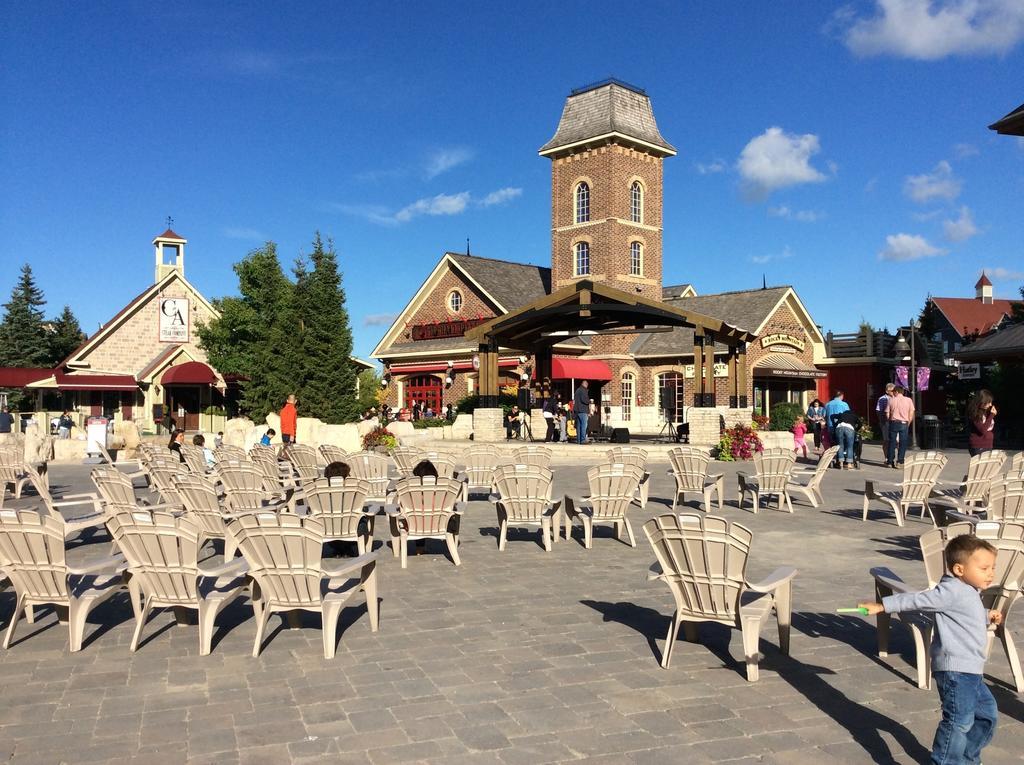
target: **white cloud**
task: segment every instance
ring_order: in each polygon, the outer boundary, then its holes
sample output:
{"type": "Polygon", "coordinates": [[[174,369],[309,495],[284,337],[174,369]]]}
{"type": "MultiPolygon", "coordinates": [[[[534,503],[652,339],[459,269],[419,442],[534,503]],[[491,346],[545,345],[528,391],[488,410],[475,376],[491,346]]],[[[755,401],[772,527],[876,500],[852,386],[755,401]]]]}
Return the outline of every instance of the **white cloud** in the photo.
{"type": "Polygon", "coordinates": [[[223,235],[228,238],[246,241],[250,241],[264,243],[270,239],[265,234],[256,229],[240,227],[225,227],[223,230],[223,235]]]}
{"type": "Polygon", "coordinates": [[[991,280],[998,281],[1018,281],[1024,279],[1024,272],[1015,271],[1001,267],[991,267],[983,269],[991,280]]]}
{"type": "Polygon", "coordinates": [[[439,194],[435,196],[419,199],[396,212],[394,217],[397,222],[407,222],[415,217],[422,215],[438,216],[459,214],[465,210],[470,200],[470,192],[461,192],[456,194],[439,194]]]}
{"type": "Polygon", "coordinates": [[[932,173],[906,177],[904,185],[904,194],[918,203],[924,203],[936,199],[944,199],[950,201],[959,196],[963,182],[953,174],[952,167],[948,161],[942,160],[936,166],[932,173]]]}
{"type": "Polygon", "coordinates": [[[737,167],[748,191],[754,198],[764,198],[776,189],[805,183],[822,182],[826,177],[810,164],[810,158],[821,150],[818,136],[811,134],[798,135],[785,133],[780,127],[770,127],[762,134],[752,139],[743,149],[737,162],[737,167]]]}
{"type": "Polygon", "coordinates": [[[488,207],[505,203],[522,195],[522,188],[514,187],[506,187],[492,192],[486,195],[478,204],[483,207],[488,207]]]}
{"type": "Polygon", "coordinates": [[[391,325],[395,320],[399,314],[393,313],[379,313],[377,314],[370,314],[364,317],[363,322],[364,327],[391,325]]]}
{"type": "Polygon", "coordinates": [[[787,244],[780,253],[768,254],[766,255],[752,256],[751,261],[756,264],[765,264],[774,260],[779,260],[791,258],[794,254],[787,244]]]}
{"type": "Polygon", "coordinates": [[[979,233],[970,210],[967,206],[961,206],[960,213],[958,220],[947,220],[943,222],[943,229],[945,237],[952,242],[962,242],[967,240],[979,233]]]}
{"type": "Polygon", "coordinates": [[[718,158],[708,163],[696,163],[695,167],[701,175],[715,174],[724,172],[726,169],[726,163],[718,158]]]}
{"type": "Polygon", "coordinates": [[[785,205],[767,208],[769,217],[775,217],[802,222],[815,222],[824,217],[824,213],[811,210],[794,210],[785,205]]]}
{"type": "Polygon", "coordinates": [[[886,247],[878,253],[878,259],[888,261],[908,261],[945,254],[945,251],[935,247],[929,243],[923,236],[901,233],[893,235],[886,236],[886,247]]]}
{"type": "Polygon", "coordinates": [[[966,143],[958,143],[953,146],[955,156],[960,159],[962,159],[978,155],[980,152],[978,148],[972,144],[966,143]]]}
{"type": "Polygon", "coordinates": [[[425,163],[424,172],[427,179],[432,179],[437,176],[471,160],[475,154],[472,150],[464,147],[456,147],[436,150],[428,156],[425,163]]]}
{"type": "Polygon", "coordinates": [[[335,204],[329,206],[334,209],[347,215],[363,218],[375,224],[392,226],[398,223],[394,215],[388,207],[378,205],[356,204],[335,204]]]}
{"type": "Polygon", "coordinates": [[[844,42],[851,51],[860,56],[890,55],[919,60],[936,60],[952,55],[1000,55],[1006,53],[1024,38],[1024,4],[1019,0],[876,0],[876,14],[868,18],[858,17],[847,7],[834,17],[836,25],[844,31],[844,42]]]}

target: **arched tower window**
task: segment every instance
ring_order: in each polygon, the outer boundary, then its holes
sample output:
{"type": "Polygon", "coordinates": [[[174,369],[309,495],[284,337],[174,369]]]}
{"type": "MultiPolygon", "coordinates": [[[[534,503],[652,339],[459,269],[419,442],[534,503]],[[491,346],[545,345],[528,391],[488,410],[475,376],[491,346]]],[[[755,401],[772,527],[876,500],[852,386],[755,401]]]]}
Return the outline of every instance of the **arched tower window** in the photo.
{"type": "Polygon", "coordinates": [[[575,195],[575,223],[582,223],[590,221],[590,192],[589,185],[585,182],[581,182],[576,186],[575,195]]]}
{"type": "Polygon", "coordinates": [[[622,375],[621,382],[621,417],[623,421],[631,421],[632,417],[632,411],[635,400],[635,377],[631,372],[627,372],[622,375]]]}
{"type": "Polygon", "coordinates": [[[635,276],[643,276],[643,247],[640,241],[633,241],[630,245],[630,275],[635,276]]]}
{"type": "Polygon", "coordinates": [[[590,275],[590,245],[586,242],[579,242],[575,245],[574,252],[574,275],[579,276],[590,275]]]}
{"type": "Polygon", "coordinates": [[[635,223],[642,223],[643,219],[643,188],[639,181],[634,181],[631,185],[630,191],[631,213],[631,221],[635,223]]]}

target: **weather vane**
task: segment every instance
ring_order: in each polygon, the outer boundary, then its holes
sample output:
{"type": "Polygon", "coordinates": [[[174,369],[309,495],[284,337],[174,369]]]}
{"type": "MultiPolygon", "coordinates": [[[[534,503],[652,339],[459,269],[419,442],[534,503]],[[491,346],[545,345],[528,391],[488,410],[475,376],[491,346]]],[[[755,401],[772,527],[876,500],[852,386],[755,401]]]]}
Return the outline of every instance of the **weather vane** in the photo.
{"type": "Polygon", "coordinates": [[[168,229],[170,229],[174,221],[172,217],[167,215],[166,222],[168,229]]]}

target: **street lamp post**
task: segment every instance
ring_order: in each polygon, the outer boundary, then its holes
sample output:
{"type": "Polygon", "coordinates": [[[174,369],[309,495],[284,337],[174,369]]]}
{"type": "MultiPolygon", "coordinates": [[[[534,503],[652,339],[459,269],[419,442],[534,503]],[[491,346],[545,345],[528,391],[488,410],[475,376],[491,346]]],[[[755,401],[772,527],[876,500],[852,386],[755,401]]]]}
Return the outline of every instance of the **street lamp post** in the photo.
{"type": "Polygon", "coordinates": [[[916,341],[915,337],[918,324],[915,320],[911,319],[908,329],[910,336],[910,344],[902,335],[898,338],[894,346],[895,353],[904,362],[909,360],[910,366],[908,380],[914,406],[914,415],[910,423],[910,436],[911,442],[909,446],[910,450],[914,451],[918,449],[916,437],[916,428],[917,412],[919,404],[916,368],[916,341]]]}

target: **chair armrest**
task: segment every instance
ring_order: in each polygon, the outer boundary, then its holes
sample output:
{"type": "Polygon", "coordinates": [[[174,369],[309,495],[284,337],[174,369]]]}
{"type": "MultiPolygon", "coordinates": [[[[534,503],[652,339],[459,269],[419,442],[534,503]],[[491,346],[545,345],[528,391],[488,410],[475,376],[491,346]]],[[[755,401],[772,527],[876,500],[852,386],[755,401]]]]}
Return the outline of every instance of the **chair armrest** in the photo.
{"type": "Polygon", "coordinates": [[[63,495],[62,497],[53,499],[55,503],[59,502],[63,502],[67,500],[75,500],[79,501],[90,500],[99,501],[100,498],[98,494],[94,493],[81,493],[77,494],[71,494],[63,495]]]}
{"type": "Polygon", "coordinates": [[[900,484],[895,482],[872,480],[865,480],[865,487],[864,491],[865,495],[872,496],[876,495],[881,492],[888,491],[898,491],[900,488],[900,484]]]}
{"type": "Polygon", "coordinates": [[[106,573],[121,573],[127,569],[127,562],[123,555],[118,554],[107,557],[76,566],[68,566],[68,572],[75,575],[84,575],[106,573]]]}
{"type": "Polygon", "coordinates": [[[384,504],[383,509],[385,514],[391,516],[399,516],[403,514],[400,507],[396,505],[388,504],[384,504]]]}
{"type": "Polygon", "coordinates": [[[199,571],[202,576],[209,577],[218,577],[230,575],[235,576],[240,576],[248,573],[249,567],[244,558],[236,558],[218,565],[210,566],[200,566],[199,571]]]}
{"type": "MultiPolygon", "coordinates": [[[[976,525],[983,520],[976,515],[974,515],[960,512],[956,510],[943,505],[946,517],[948,522],[969,522],[976,525]]],[[[979,512],[988,513],[982,508],[978,508],[979,512]]]]}
{"type": "Polygon", "coordinates": [[[876,584],[895,593],[899,593],[916,592],[917,590],[909,586],[896,574],[886,567],[874,567],[869,570],[870,575],[874,578],[876,584]]]}
{"type": "Polygon", "coordinates": [[[466,503],[460,501],[454,502],[452,513],[455,514],[460,515],[464,512],[466,503]]]}
{"type": "Polygon", "coordinates": [[[724,474],[709,474],[706,476],[706,480],[716,482],[724,477],[724,474]]]}
{"type": "Polygon", "coordinates": [[[660,563],[656,561],[650,565],[648,572],[647,580],[650,581],[666,578],[660,563]]]}
{"type": "Polygon", "coordinates": [[[377,549],[352,559],[337,559],[325,560],[321,562],[321,570],[331,578],[338,577],[361,569],[367,565],[376,562],[383,547],[378,547],[377,549]]]}
{"type": "Polygon", "coordinates": [[[755,592],[764,593],[769,593],[788,583],[795,577],[798,572],[796,568],[789,566],[780,566],[766,578],[757,583],[747,583],[747,589],[755,592]]]}

